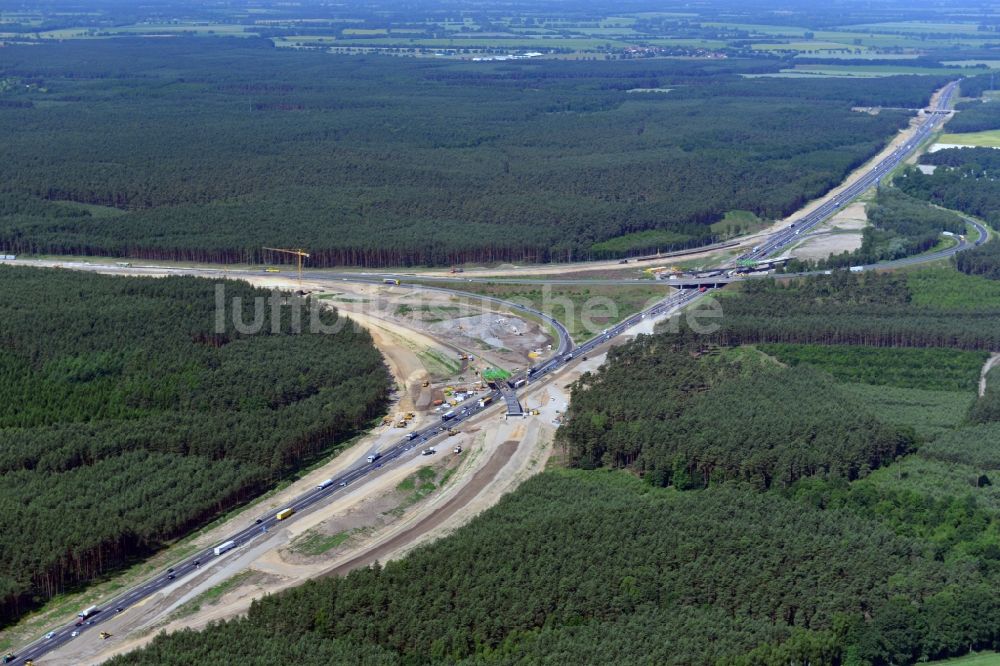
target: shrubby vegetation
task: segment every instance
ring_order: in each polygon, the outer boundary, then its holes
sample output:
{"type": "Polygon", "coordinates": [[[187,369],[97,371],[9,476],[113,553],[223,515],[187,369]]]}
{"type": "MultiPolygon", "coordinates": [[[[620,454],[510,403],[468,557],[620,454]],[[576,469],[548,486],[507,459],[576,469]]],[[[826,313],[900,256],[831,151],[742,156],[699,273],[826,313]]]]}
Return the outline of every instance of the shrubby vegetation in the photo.
{"type": "MultiPolygon", "coordinates": [[[[189,278],[121,278],[0,266],[0,311],[4,312],[0,344],[0,621],[11,620],[34,603],[148,553],[251,497],[364,427],[382,409],[389,387],[386,369],[367,333],[346,322],[334,334],[309,334],[313,315],[307,307],[302,312],[303,335],[293,334],[290,308],[284,308],[273,332],[271,307],[265,308],[261,334],[238,333],[230,316],[217,331],[213,282],[189,278]]],[[[242,321],[253,322],[254,298],[270,294],[241,282],[226,283],[227,296],[243,298],[242,321]]],[[[316,312],[324,324],[335,328],[339,317],[333,309],[316,312]]]]}
{"type": "Polygon", "coordinates": [[[983,396],[979,397],[977,401],[970,410],[970,418],[973,422],[982,423],[1000,422],[1000,371],[992,369],[987,376],[986,389],[983,396]]]}
{"type": "MultiPolygon", "coordinates": [[[[930,439],[955,428],[965,422],[970,408],[975,399],[975,394],[968,391],[947,391],[916,388],[902,388],[894,386],[856,383],[841,383],[840,388],[864,404],[867,410],[885,423],[913,429],[922,440],[930,439]]],[[[905,350],[895,349],[900,352],[905,350]]]]}
{"type": "Polygon", "coordinates": [[[940,266],[935,268],[929,267],[907,273],[907,286],[911,294],[910,303],[916,307],[970,312],[980,310],[984,305],[1000,301],[1000,282],[990,280],[956,271],[951,267],[940,266]]]}
{"type": "Polygon", "coordinates": [[[907,121],[907,112],[886,110],[875,116],[850,111],[852,106],[920,107],[945,78],[902,76],[875,80],[740,78],[743,73],[775,72],[782,66],[777,59],[578,61],[467,63],[366,56],[339,59],[320,52],[277,49],[257,39],[100,39],[0,49],[0,75],[32,83],[0,95],[19,104],[0,107],[0,122],[9,129],[0,178],[0,250],[17,253],[92,254],[232,262],[262,262],[261,246],[309,247],[312,265],[399,265],[472,261],[586,259],[692,246],[715,238],[710,226],[732,210],[746,210],[768,220],[780,217],[827,190],[874,153],[907,121]],[[632,88],[672,88],[663,96],[628,94],[632,88]],[[60,201],[105,206],[104,216],[60,201]]]}
{"type": "Polygon", "coordinates": [[[868,219],[871,225],[864,230],[860,254],[864,263],[896,259],[926,251],[937,245],[941,233],[945,231],[957,234],[965,234],[966,224],[960,216],[952,212],[933,207],[906,195],[894,188],[882,188],[874,202],[867,205],[866,210],[868,219]]]}

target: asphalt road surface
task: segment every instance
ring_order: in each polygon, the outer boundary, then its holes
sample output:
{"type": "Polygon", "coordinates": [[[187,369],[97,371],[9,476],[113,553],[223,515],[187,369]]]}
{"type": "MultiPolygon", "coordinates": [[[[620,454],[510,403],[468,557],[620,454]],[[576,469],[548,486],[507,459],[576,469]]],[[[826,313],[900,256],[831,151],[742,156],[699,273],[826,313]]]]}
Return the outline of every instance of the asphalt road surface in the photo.
{"type": "MultiPolygon", "coordinates": [[[[234,548],[218,555],[210,548],[190,556],[172,568],[109,600],[91,618],[59,627],[51,635],[16,651],[15,664],[38,659],[48,652],[73,640],[73,632],[97,631],[105,619],[182,580],[199,569],[242,548],[278,524],[276,513],[259,516],[219,543],[234,542],[234,548]]],[[[554,327],[559,337],[557,353],[548,360],[511,379],[512,385],[522,380],[533,384],[623,333],[647,318],[659,316],[695,301],[713,285],[742,280],[749,277],[722,275],[716,278],[700,278],[669,281],[670,286],[697,286],[705,289],[682,289],[643,312],[635,314],[575,348],[564,326],[543,312],[487,296],[479,298],[540,317],[554,327]]],[[[504,394],[511,394],[514,388],[506,387],[504,391],[493,390],[489,405],[477,401],[452,409],[453,416],[410,433],[382,452],[377,459],[360,463],[322,487],[313,488],[287,505],[294,513],[284,520],[294,520],[295,515],[333,496],[370,473],[416,449],[429,449],[447,437],[447,430],[496,405],[505,403],[504,394]]],[[[945,116],[930,113],[911,139],[894,151],[843,192],[808,214],[793,227],[775,233],[739,259],[763,259],[780,251],[796,240],[797,236],[827,218],[877,182],[902,162],[938,126],[945,116]]],[[[406,275],[314,272],[303,272],[303,278],[312,281],[341,281],[383,283],[388,279],[432,281],[454,282],[471,281],[510,282],[501,279],[421,278],[406,275]]],[[[961,239],[957,245],[942,251],[871,266],[866,269],[916,264],[936,260],[985,242],[988,231],[978,223],[971,220],[980,236],[973,244],[961,239]]],[[[93,264],[73,264],[73,267],[100,271],[115,270],[125,274],[164,273],[163,267],[139,267],[93,264]]],[[[217,269],[169,269],[176,272],[213,276],[239,277],[240,272],[217,269]]],[[[958,82],[953,82],[944,88],[937,109],[945,109],[958,82]]],[[[426,287],[446,292],[459,293],[466,298],[470,294],[444,288],[426,287]]],[[[586,280],[586,284],[637,282],[586,280]]],[[[576,283],[571,280],[545,280],[549,284],[576,283]]],[[[68,262],[45,262],[64,265],[68,262]]],[[[9,263],[29,263],[18,260],[9,263]]]]}

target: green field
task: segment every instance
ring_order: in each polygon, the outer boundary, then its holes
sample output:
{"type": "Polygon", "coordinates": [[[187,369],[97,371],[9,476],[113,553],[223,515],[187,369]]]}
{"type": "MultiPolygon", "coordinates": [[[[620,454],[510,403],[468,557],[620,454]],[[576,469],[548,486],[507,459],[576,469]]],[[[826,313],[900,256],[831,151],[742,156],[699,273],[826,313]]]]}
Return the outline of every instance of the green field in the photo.
{"type": "Polygon", "coordinates": [[[712,224],[710,227],[713,232],[719,234],[723,237],[730,237],[758,231],[766,227],[770,222],[759,217],[755,214],[749,211],[737,210],[727,211],[722,220],[712,224]]]}
{"type": "MultiPolygon", "coordinates": [[[[498,48],[521,49],[554,48],[576,50],[596,50],[608,47],[622,48],[634,45],[633,42],[607,38],[567,38],[543,36],[536,38],[512,37],[485,37],[473,34],[445,38],[387,37],[348,39],[325,38],[321,41],[333,42],[340,47],[356,47],[391,46],[447,49],[466,48],[498,48]]],[[[299,41],[320,41],[313,37],[298,37],[299,41]]]]}
{"type": "Polygon", "coordinates": [[[937,34],[961,34],[989,36],[989,33],[985,33],[978,30],[978,23],[942,22],[902,21],[844,26],[843,30],[854,32],[896,32],[914,34],[922,34],[926,33],[937,34]]]}
{"type": "Polygon", "coordinates": [[[1000,653],[994,652],[980,652],[962,657],[951,659],[929,662],[931,664],[937,664],[943,666],[1000,666],[1000,653]]]}
{"type": "Polygon", "coordinates": [[[758,43],[753,45],[753,49],[764,51],[784,51],[788,50],[801,51],[832,51],[853,50],[855,47],[849,44],[823,41],[793,41],[785,43],[780,42],[770,43],[758,43]]]}
{"type": "Polygon", "coordinates": [[[964,351],[942,348],[878,348],[844,345],[788,344],[765,344],[757,346],[761,351],[788,365],[808,364],[828,372],[840,380],[906,388],[975,392],[978,386],[980,370],[989,356],[986,351],[964,351]]]}
{"type": "Polygon", "coordinates": [[[954,391],[938,391],[922,389],[888,387],[865,384],[843,383],[841,389],[862,401],[871,412],[888,423],[912,427],[920,435],[932,437],[948,431],[961,424],[974,399],[974,393],[954,391]]]}
{"type": "Polygon", "coordinates": [[[981,277],[967,275],[950,268],[941,267],[916,270],[907,274],[907,283],[911,290],[913,304],[920,306],[969,310],[981,309],[986,304],[994,304],[1000,301],[1000,282],[981,277]]]}
{"type": "Polygon", "coordinates": [[[591,250],[596,253],[605,252],[615,254],[638,252],[654,252],[662,250],[673,250],[685,242],[691,240],[690,236],[673,232],[661,230],[647,230],[610,239],[593,245],[591,250]]]}
{"type": "Polygon", "coordinates": [[[786,72],[808,73],[824,75],[843,76],[847,75],[856,76],[884,76],[907,75],[940,75],[944,72],[939,68],[921,67],[909,67],[903,64],[897,66],[887,65],[865,65],[798,65],[790,70],[782,70],[786,72]]]}
{"type": "Polygon", "coordinates": [[[769,35],[779,37],[787,37],[804,38],[809,29],[803,27],[747,23],[737,23],[710,21],[706,21],[701,24],[708,27],[714,27],[723,28],[731,30],[739,30],[761,35],[769,35]]]}
{"type": "Polygon", "coordinates": [[[1000,487],[991,485],[994,480],[1000,480],[1000,476],[994,471],[986,471],[991,483],[980,488],[975,488],[970,481],[980,476],[984,471],[967,464],[924,459],[919,453],[900,460],[891,466],[873,472],[863,483],[877,486],[883,489],[905,492],[918,489],[922,496],[941,499],[969,495],[975,496],[977,502],[995,512],[1000,510],[1000,487]]]}
{"type": "Polygon", "coordinates": [[[990,147],[995,148],[1000,147],[1000,130],[985,131],[955,134],[943,134],[937,139],[938,143],[982,147],[990,147]]]}

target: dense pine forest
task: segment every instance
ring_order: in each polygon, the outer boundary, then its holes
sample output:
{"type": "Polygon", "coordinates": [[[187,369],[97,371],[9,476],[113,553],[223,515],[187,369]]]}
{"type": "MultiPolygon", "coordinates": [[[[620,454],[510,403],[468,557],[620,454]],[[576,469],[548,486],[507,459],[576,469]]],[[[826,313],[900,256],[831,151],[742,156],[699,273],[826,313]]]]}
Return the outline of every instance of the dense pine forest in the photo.
{"type": "Polygon", "coordinates": [[[788,486],[804,476],[829,475],[854,479],[912,449],[913,435],[879,422],[862,404],[842,392],[827,377],[806,366],[786,369],[756,362],[753,357],[717,362],[703,358],[700,343],[680,336],[647,337],[611,353],[607,366],[596,376],[584,375],[575,386],[568,424],[559,430],[559,437],[570,446],[573,464],[586,469],[604,465],[635,468],[656,484],[688,489],[737,478],[764,489],[776,484],[788,486]]]}
{"type": "MultiPolygon", "coordinates": [[[[244,619],[157,638],[148,648],[113,660],[113,664],[262,663],[290,657],[303,664],[342,662],[390,664],[637,663],[783,666],[792,663],[872,665],[908,664],[1000,647],[1000,489],[1000,409],[996,409],[1000,372],[991,372],[986,397],[976,399],[976,385],[986,353],[925,344],[891,347],[874,338],[851,345],[809,342],[738,346],[681,330],[642,337],[615,349],[600,371],[580,377],[558,443],[575,469],[551,469],[527,482],[464,528],[397,561],[258,600],[244,619]]],[[[1000,285],[945,268],[894,276],[835,275],[785,286],[761,282],[722,299],[724,315],[754,323],[746,314],[798,302],[798,316],[813,302],[840,308],[866,305],[892,330],[907,310],[976,313],[979,301],[1000,298],[1000,285]]],[[[825,323],[827,340],[850,319],[842,311],[825,323]]]]}
{"type": "Polygon", "coordinates": [[[911,648],[902,636],[882,640],[898,624],[909,621],[944,623],[959,603],[977,604],[954,621],[970,623],[950,638],[936,629],[925,637],[926,642],[995,635],[986,613],[997,609],[980,574],[970,570],[957,575],[922,551],[919,543],[854,512],[831,512],[771,493],[757,493],[736,484],[691,494],[654,490],[630,477],[601,473],[550,472],[527,482],[518,492],[456,534],[383,569],[360,571],[340,580],[316,582],[255,604],[247,618],[203,633],[188,632],[155,641],[151,649],[111,662],[117,664],[180,664],[185,659],[246,659],[259,664],[253,648],[270,643],[316,646],[316,655],[296,649],[300,663],[320,664],[327,654],[340,654],[347,661],[360,661],[366,654],[382,663],[580,663],[747,664],[792,662],[833,663],[846,637],[857,643],[859,659],[909,661],[911,648]],[[865,625],[861,609],[876,613],[877,623],[865,625]]]}
{"type": "MultiPolygon", "coordinates": [[[[975,392],[980,370],[988,355],[984,350],[1000,350],[1000,340],[988,334],[1000,314],[995,295],[978,308],[928,295],[919,278],[911,285],[907,274],[855,274],[840,272],[787,281],[759,280],[742,283],[732,295],[721,300],[723,313],[714,332],[694,333],[683,321],[679,332],[646,337],[609,352],[609,361],[597,375],[586,374],[576,383],[567,425],[558,432],[575,466],[587,469],[603,466],[633,468],[658,485],[700,488],[721,480],[738,479],[763,487],[789,487],[804,476],[856,479],[916,448],[917,433],[881,419],[841,385],[843,381],[922,389],[975,392]],[[753,344],[756,352],[741,347],[753,344]]],[[[992,387],[970,410],[970,421],[991,421],[998,392],[992,387]]],[[[948,271],[935,274],[946,283],[948,271]]]]}
{"type": "MultiPolygon", "coordinates": [[[[991,575],[977,567],[978,559],[967,557],[962,564],[946,564],[923,538],[901,534],[871,505],[892,500],[839,485],[803,485],[786,494],[762,493],[735,483],[683,494],[654,488],[621,473],[550,471],[533,479],[452,536],[385,566],[355,572],[343,579],[317,581],[254,603],[246,619],[158,638],[145,650],[112,660],[110,664],[263,663],[292,658],[299,664],[358,663],[398,664],[633,663],[692,664],[901,664],[994,645],[999,636],[994,618],[1000,607],[991,575]]],[[[921,506],[922,497],[903,497],[901,511],[927,512],[927,529],[952,530],[960,523],[992,520],[973,505],[963,510],[921,506]]]]}
{"type": "Polygon", "coordinates": [[[907,111],[884,110],[876,116],[850,110],[855,106],[920,107],[946,76],[895,76],[871,80],[746,78],[742,75],[775,72],[788,63],[776,57],[713,60],[450,62],[369,56],[337,57],[318,52],[274,49],[269,41],[248,39],[90,40],[0,48],[0,123],[9,129],[0,168],[0,250],[11,253],[91,254],[230,262],[261,262],[261,246],[308,247],[313,265],[398,265],[600,258],[696,245],[716,238],[710,226],[732,210],[747,210],[767,220],[785,215],[839,182],[907,123],[907,111]]]}
{"type": "MultiPolygon", "coordinates": [[[[0,266],[2,326],[0,330],[0,558],[0,623],[12,620],[35,603],[140,557],[246,500],[358,432],[383,408],[389,388],[387,371],[369,336],[332,310],[301,309],[302,334],[296,333],[291,306],[281,308],[278,319],[267,306],[259,335],[241,334],[232,321],[232,302],[221,327],[216,320],[214,283],[192,278],[122,278],[0,266]],[[333,334],[310,334],[314,316],[333,334]]],[[[226,283],[227,297],[242,298],[242,322],[254,322],[254,299],[271,294],[241,282],[226,283]]]]}
{"type": "Polygon", "coordinates": [[[956,256],[955,261],[956,268],[966,274],[977,275],[994,280],[1000,280],[1000,242],[993,240],[956,256]]]}

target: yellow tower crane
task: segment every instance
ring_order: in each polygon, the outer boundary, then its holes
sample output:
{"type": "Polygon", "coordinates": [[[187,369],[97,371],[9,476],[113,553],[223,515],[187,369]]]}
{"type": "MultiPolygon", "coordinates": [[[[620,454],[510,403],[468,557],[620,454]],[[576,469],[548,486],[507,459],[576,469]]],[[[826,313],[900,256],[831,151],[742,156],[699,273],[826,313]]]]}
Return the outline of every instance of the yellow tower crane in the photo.
{"type": "Polygon", "coordinates": [[[298,249],[287,249],[267,247],[263,247],[262,249],[276,252],[294,255],[297,257],[297,265],[299,284],[301,288],[302,276],[302,270],[303,258],[309,258],[310,254],[300,248],[298,249]]]}

